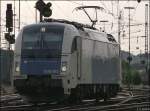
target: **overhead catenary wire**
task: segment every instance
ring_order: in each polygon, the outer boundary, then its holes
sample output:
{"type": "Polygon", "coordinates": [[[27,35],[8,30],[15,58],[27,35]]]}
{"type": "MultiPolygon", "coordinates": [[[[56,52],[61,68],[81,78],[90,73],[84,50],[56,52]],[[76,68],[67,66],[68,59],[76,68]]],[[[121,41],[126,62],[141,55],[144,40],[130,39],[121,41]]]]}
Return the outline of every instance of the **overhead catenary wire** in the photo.
{"type": "Polygon", "coordinates": [[[137,3],[137,5],[135,7],[133,14],[131,14],[131,16],[132,18],[135,14],[139,5],[139,3],[137,3]]]}
{"type": "Polygon", "coordinates": [[[69,16],[65,13],[65,11],[63,11],[63,9],[58,4],[54,3],[54,4],[57,8],[60,9],[61,12],[60,12],[63,16],[69,16]],[[61,13],[62,12],[62,13],[61,13]]]}
{"type": "Polygon", "coordinates": [[[29,1],[25,1],[28,8],[27,8],[31,14],[29,14],[33,16],[36,15],[36,13],[33,9],[33,7],[31,8],[29,1]]]}
{"type": "Polygon", "coordinates": [[[70,0],[65,0],[74,4],[83,6],[83,0],[82,3],[78,3],[74,1],[70,0]]]}

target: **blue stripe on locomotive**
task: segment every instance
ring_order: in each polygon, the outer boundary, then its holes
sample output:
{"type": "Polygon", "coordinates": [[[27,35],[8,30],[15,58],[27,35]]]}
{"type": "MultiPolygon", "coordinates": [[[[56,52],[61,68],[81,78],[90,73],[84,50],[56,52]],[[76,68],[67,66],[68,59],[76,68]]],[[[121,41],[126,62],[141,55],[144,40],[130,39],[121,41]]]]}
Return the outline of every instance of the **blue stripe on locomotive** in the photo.
{"type": "Polygon", "coordinates": [[[38,59],[38,60],[36,59],[22,58],[21,63],[21,74],[32,75],[46,75],[55,74],[59,74],[60,70],[60,60],[58,59],[48,60],[38,59]]]}

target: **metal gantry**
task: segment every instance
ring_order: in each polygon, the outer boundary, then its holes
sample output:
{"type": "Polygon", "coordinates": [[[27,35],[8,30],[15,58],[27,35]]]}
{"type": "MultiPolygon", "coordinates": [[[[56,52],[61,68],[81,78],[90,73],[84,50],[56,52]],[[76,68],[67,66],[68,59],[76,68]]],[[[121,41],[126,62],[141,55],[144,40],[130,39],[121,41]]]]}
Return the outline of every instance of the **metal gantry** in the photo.
{"type": "Polygon", "coordinates": [[[149,63],[148,56],[148,4],[145,4],[145,60],[146,60],[145,64],[146,72],[148,71],[148,63],[149,65],[148,61],[149,63]]]}
{"type": "MultiPolygon", "coordinates": [[[[149,78],[149,82],[150,81],[150,0],[149,2],[149,48],[148,61],[149,61],[148,64],[148,72],[149,76],[148,74],[149,78]]],[[[150,84],[150,83],[149,83],[149,84],[150,84]]]]}
{"type": "Polygon", "coordinates": [[[21,5],[20,0],[19,1],[19,17],[18,24],[19,24],[18,28],[20,32],[20,24],[21,20],[20,22],[21,17],[20,19],[20,13],[21,5]]]}
{"type": "Polygon", "coordinates": [[[128,59],[130,65],[131,59],[130,46],[130,10],[135,8],[133,7],[124,7],[124,8],[129,10],[129,54],[128,59]]]}

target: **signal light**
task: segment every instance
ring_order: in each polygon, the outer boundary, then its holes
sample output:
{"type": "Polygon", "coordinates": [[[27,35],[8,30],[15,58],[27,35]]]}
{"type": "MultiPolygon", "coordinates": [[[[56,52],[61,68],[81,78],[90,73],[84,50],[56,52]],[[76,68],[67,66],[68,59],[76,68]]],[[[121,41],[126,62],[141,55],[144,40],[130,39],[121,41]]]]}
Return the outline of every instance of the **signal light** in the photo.
{"type": "Polygon", "coordinates": [[[12,32],[13,22],[13,17],[12,4],[7,4],[6,17],[6,28],[8,28],[8,31],[11,32],[12,32]]]}
{"type": "Polygon", "coordinates": [[[41,14],[41,12],[42,12],[45,5],[47,5],[42,1],[44,0],[38,0],[36,3],[36,4],[35,8],[39,10],[41,14]]]}
{"type": "Polygon", "coordinates": [[[35,8],[39,10],[40,14],[44,16],[44,17],[48,17],[52,15],[52,10],[50,8],[52,5],[50,2],[46,4],[42,1],[44,0],[38,0],[36,3],[36,4],[35,8]]]}
{"type": "Polygon", "coordinates": [[[44,17],[48,17],[52,15],[52,10],[50,8],[52,4],[50,2],[46,4],[43,10],[43,12],[42,12],[44,17]]]}
{"type": "Polygon", "coordinates": [[[128,61],[132,61],[132,57],[131,56],[129,57],[128,55],[127,59],[128,61]]]}
{"type": "Polygon", "coordinates": [[[15,35],[14,34],[10,35],[10,33],[5,33],[5,38],[9,43],[10,44],[14,44],[15,42],[15,35]]]}
{"type": "Polygon", "coordinates": [[[138,3],[142,2],[140,1],[142,0],[137,0],[138,3]]]}

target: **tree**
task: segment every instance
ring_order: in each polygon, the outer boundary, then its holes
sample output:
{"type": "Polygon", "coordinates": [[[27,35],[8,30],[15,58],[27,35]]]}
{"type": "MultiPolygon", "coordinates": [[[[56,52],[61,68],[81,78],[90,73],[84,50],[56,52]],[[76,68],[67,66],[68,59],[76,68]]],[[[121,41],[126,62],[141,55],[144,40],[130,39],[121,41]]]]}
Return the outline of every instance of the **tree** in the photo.
{"type": "Polygon", "coordinates": [[[127,85],[128,85],[129,89],[130,87],[131,84],[136,85],[142,84],[141,83],[141,78],[139,72],[137,71],[129,65],[129,63],[125,61],[122,61],[122,72],[123,76],[122,74],[123,79],[123,83],[127,85]]]}
{"type": "Polygon", "coordinates": [[[122,61],[122,69],[123,79],[123,83],[129,86],[130,87],[131,82],[132,84],[132,79],[131,68],[128,62],[124,61],[122,61]]]}
{"type": "Polygon", "coordinates": [[[142,82],[139,72],[135,71],[132,76],[132,80],[133,78],[132,83],[132,84],[137,85],[141,84],[141,80],[142,82]]]}

